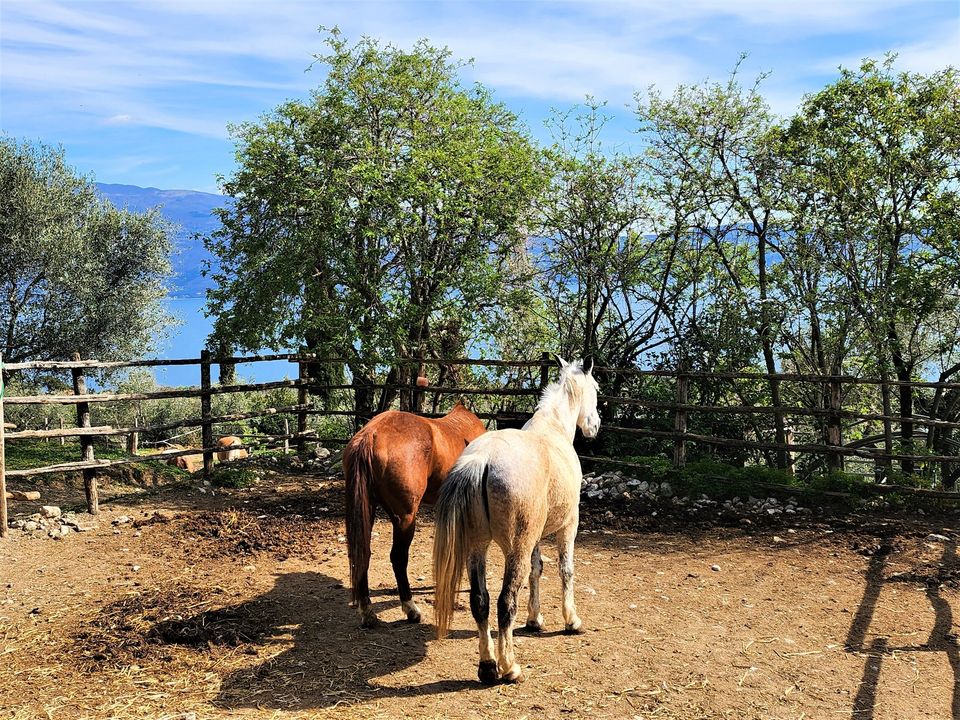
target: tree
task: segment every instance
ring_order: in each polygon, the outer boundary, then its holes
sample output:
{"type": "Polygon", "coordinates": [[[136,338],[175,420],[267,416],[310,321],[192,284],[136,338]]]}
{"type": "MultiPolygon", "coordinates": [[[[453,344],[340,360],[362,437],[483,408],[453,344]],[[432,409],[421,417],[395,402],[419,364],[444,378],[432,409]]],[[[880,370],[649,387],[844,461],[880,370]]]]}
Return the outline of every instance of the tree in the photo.
{"type": "Polygon", "coordinates": [[[153,346],[159,330],[171,321],[160,304],[167,292],[165,281],[169,277],[172,228],[154,211],[140,214],[119,210],[98,196],[92,183],[67,166],[61,150],[0,136],[0,334],[0,341],[5,361],[64,359],[76,351],[86,358],[121,359],[137,357],[153,346]]]}
{"type": "MultiPolygon", "coordinates": [[[[334,29],[327,39],[330,53],[316,58],[330,70],[308,102],[291,101],[259,120],[236,128],[238,170],[223,186],[236,203],[220,212],[223,228],[208,239],[208,246],[219,259],[218,287],[209,293],[209,310],[216,316],[216,335],[243,348],[294,346],[347,358],[359,411],[370,411],[375,400],[369,386],[383,360],[426,358],[440,348],[462,347],[497,299],[503,263],[520,237],[526,213],[539,182],[534,150],[516,118],[481,87],[463,88],[458,76],[461,65],[451,61],[449,52],[419,41],[410,52],[366,38],[351,46],[334,29]],[[456,327],[456,339],[436,331],[456,327]]],[[[391,377],[409,382],[420,368],[395,364],[391,377]]]]}
{"type": "Polygon", "coordinates": [[[555,142],[544,154],[549,183],[537,202],[537,263],[541,269],[540,284],[549,307],[549,319],[563,352],[576,356],[596,355],[600,364],[631,367],[641,355],[670,340],[659,333],[665,305],[666,281],[671,273],[675,244],[670,236],[646,236],[642,229],[650,222],[643,184],[643,168],[636,158],[605,148],[601,135],[607,119],[601,105],[591,100],[584,106],[555,116],[552,125],[555,142]]]}
{"type": "MultiPolygon", "coordinates": [[[[782,204],[777,158],[772,144],[766,141],[776,122],[758,88],[761,78],[748,90],[740,85],[735,69],[726,83],[707,83],[701,86],[679,86],[670,98],[652,90],[646,97],[638,96],[637,113],[648,148],[647,157],[653,179],[652,192],[666,224],[661,232],[674,235],[701,248],[695,257],[702,270],[695,274],[722,272],[730,296],[715,295],[709,299],[715,311],[730,309],[740,318],[743,328],[751,332],[767,374],[778,373],[776,349],[784,310],[774,295],[770,267],[772,256],[780,253],[777,213],[782,204]]],[[[785,445],[784,415],[778,411],[774,417],[776,444],[785,445]]],[[[780,382],[772,377],[768,384],[773,407],[782,407],[780,382]]],[[[782,450],[777,453],[777,466],[786,467],[786,453],[782,450]]],[[[713,312],[713,323],[726,324],[713,312]]],[[[691,358],[681,356],[680,362],[687,365],[691,358]]],[[[738,346],[743,338],[733,337],[738,346]]]]}
{"type": "MultiPolygon", "coordinates": [[[[794,170],[794,194],[813,210],[804,233],[823,245],[822,257],[845,284],[844,299],[859,318],[874,356],[875,367],[884,378],[892,370],[898,381],[912,381],[923,363],[938,351],[935,323],[954,307],[960,286],[960,196],[956,186],[960,177],[960,78],[953,68],[928,75],[894,72],[892,55],[882,62],[865,60],[858,71],[843,69],[838,80],[807,99],[785,134],[786,154],[794,170]]],[[[900,417],[912,417],[914,401],[912,386],[899,385],[900,417]]],[[[901,422],[901,436],[908,451],[912,443],[913,423],[901,422]]],[[[912,462],[904,461],[903,471],[912,472],[912,462]]],[[[889,404],[885,397],[885,414],[889,415],[889,404]]]]}

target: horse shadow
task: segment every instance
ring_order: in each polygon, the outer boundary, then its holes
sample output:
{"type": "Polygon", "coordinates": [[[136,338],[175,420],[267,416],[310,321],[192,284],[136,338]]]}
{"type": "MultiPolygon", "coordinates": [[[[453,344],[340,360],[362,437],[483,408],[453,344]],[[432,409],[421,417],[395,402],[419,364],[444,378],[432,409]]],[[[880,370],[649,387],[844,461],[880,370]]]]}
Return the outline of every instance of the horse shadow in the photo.
{"type": "Polygon", "coordinates": [[[954,677],[951,700],[951,718],[960,720],[960,646],[952,633],[953,615],[951,606],[941,593],[941,579],[956,574],[960,568],[956,541],[946,542],[938,573],[928,576],[906,577],[899,581],[924,583],[927,597],[934,612],[934,625],[926,642],[912,646],[894,646],[884,637],[876,637],[868,643],[866,639],[884,584],[900,580],[894,577],[885,577],[886,560],[893,548],[889,536],[881,539],[880,547],[871,558],[866,575],[866,583],[863,597],[851,624],[846,641],[846,651],[865,656],[864,669],[857,693],[854,699],[852,713],[861,720],[872,720],[875,716],[881,669],[884,658],[890,657],[899,652],[944,652],[954,677]]]}
{"type": "MultiPolygon", "coordinates": [[[[178,623],[179,627],[219,629],[211,634],[236,646],[233,654],[257,656],[254,662],[224,675],[214,705],[222,709],[237,710],[246,708],[288,710],[314,710],[375,699],[416,696],[479,689],[479,683],[456,680],[440,680],[417,685],[405,681],[395,686],[376,680],[417,665],[426,657],[428,642],[435,636],[432,624],[411,624],[404,620],[382,623],[373,630],[360,629],[358,613],[348,605],[348,592],[339,579],[314,572],[293,572],[276,575],[274,586],[266,593],[237,605],[201,613],[178,623]]],[[[158,627],[153,632],[176,643],[177,627],[158,627]]],[[[397,605],[396,599],[375,603],[379,610],[397,605]]]]}

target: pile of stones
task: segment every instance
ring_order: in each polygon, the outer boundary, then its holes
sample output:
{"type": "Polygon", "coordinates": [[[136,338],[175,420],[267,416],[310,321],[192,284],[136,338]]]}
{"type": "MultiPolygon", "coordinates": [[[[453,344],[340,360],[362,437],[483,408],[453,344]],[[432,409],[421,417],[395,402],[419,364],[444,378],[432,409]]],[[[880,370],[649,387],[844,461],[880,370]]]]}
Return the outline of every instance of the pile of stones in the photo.
{"type": "Polygon", "coordinates": [[[625,499],[631,499],[636,497],[652,499],[661,498],[670,498],[674,496],[673,488],[669,482],[660,482],[641,480],[634,478],[625,477],[622,471],[617,470],[597,475],[590,473],[584,474],[581,490],[582,496],[590,500],[599,499],[612,499],[621,497],[625,499]]]}
{"type": "Polygon", "coordinates": [[[334,453],[330,449],[323,447],[318,443],[306,458],[302,458],[295,454],[271,456],[265,460],[270,465],[282,470],[293,472],[302,472],[306,471],[322,473],[332,473],[340,471],[338,467],[341,457],[341,452],[334,453]]]}
{"type": "Polygon", "coordinates": [[[11,528],[21,530],[26,534],[33,536],[46,536],[58,540],[64,538],[72,532],[88,532],[96,529],[97,525],[85,523],[78,519],[74,512],[63,512],[59,506],[42,506],[40,512],[27,517],[14,520],[9,523],[11,528]]]}
{"type": "Polygon", "coordinates": [[[790,518],[799,515],[808,515],[813,511],[809,508],[801,506],[796,498],[791,497],[784,501],[774,497],[759,498],[751,496],[744,498],[736,497],[725,500],[714,499],[705,494],[693,495],[679,495],[674,487],[667,481],[658,482],[629,477],[618,470],[598,474],[588,473],[584,475],[581,488],[581,501],[620,501],[645,504],[660,507],[666,506],[693,515],[730,515],[742,517],[752,516],[769,519],[790,518]]]}

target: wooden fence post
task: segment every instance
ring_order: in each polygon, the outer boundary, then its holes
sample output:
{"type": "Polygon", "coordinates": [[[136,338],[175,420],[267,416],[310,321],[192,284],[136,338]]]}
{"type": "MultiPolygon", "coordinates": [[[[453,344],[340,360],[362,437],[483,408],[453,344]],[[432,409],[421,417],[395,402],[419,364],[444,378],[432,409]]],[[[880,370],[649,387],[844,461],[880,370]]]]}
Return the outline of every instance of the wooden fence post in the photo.
{"type": "Polygon", "coordinates": [[[3,370],[2,353],[0,353],[0,538],[6,537],[8,533],[8,514],[6,494],[5,449],[5,437],[3,399],[5,391],[5,384],[3,378],[3,370]]]}
{"type": "Polygon", "coordinates": [[[787,447],[785,452],[786,468],[788,475],[795,476],[795,453],[790,449],[793,445],[795,440],[794,429],[792,426],[784,426],[784,439],[787,447]]]}
{"type": "MultiPolygon", "coordinates": [[[[298,405],[306,405],[309,401],[309,389],[306,385],[309,379],[309,368],[306,363],[300,362],[298,365],[298,376],[299,384],[297,389],[298,395],[298,405]]],[[[305,454],[306,448],[306,439],[304,435],[307,430],[307,424],[308,416],[306,411],[302,409],[297,412],[297,452],[301,455],[305,454]]]]}
{"type": "Polygon", "coordinates": [[[131,455],[135,455],[138,453],[139,439],[137,432],[131,432],[127,437],[127,453],[131,455]]]}
{"type": "Polygon", "coordinates": [[[209,350],[203,349],[201,353],[201,362],[200,366],[201,376],[201,417],[203,421],[201,425],[202,432],[203,462],[203,468],[204,478],[209,479],[212,473],[214,456],[212,448],[213,444],[213,429],[210,420],[212,416],[211,387],[211,363],[209,350]]]}
{"type": "MultiPolygon", "coordinates": [[[[99,504],[96,471],[90,468],[82,471],[87,504],[89,513],[95,515],[99,513],[99,504]]],[[[81,402],[76,405],[77,427],[82,428],[89,428],[91,423],[89,403],[81,402]]],[[[71,370],[74,394],[79,395],[87,394],[86,380],[80,367],[71,370]]],[[[81,461],[94,461],[93,438],[88,435],[80,435],[81,461]]],[[[80,361],[80,353],[73,353],[72,360],[80,361]]]]}
{"type": "MultiPolygon", "coordinates": [[[[829,383],[830,401],[830,413],[828,417],[827,438],[827,445],[834,447],[842,446],[841,425],[841,382],[837,379],[831,379],[829,383]]],[[[827,459],[829,470],[843,470],[844,465],[842,453],[829,449],[827,459]]]]}
{"type": "Polygon", "coordinates": [[[285,455],[289,454],[290,447],[289,438],[290,433],[289,422],[288,418],[283,418],[283,426],[284,430],[283,433],[285,437],[283,443],[283,454],[285,455]]]}
{"type": "MultiPolygon", "coordinates": [[[[686,405],[688,401],[689,377],[682,373],[678,373],[676,380],[676,405],[674,419],[674,432],[679,433],[687,433],[687,411],[679,406],[686,405]]],[[[686,441],[681,438],[675,438],[674,442],[673,465],[677,468],[683,468],[686,463],[686,441]]]]}
{"type": "Polygon", "coordinates": [[[552,364],[551,357],[549,352],[544,351],[541,355],[540,376],[540,383],[539,390],[544,390],[549,383],[549,371],[552,364]]]}
{"type": "MultiPolygon", "coordinates": [[[[64,420],[61,416],[59,419],[59,428],[62,432],[65,426],[64,420]]],[[[61,436],[59,439],[59,444],[64,447],[65,444],[65,437],[61,436]]]]}

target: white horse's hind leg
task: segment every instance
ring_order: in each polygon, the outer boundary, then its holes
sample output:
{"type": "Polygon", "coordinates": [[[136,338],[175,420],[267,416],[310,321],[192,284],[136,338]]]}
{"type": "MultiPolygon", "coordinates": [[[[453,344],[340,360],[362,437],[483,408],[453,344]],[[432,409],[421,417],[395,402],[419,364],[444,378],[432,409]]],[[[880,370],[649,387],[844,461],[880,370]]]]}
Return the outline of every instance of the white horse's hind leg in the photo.
{"type": "Polygon", "coordinates": [[[534,548],[531,557],[531,567],[529,579],[529,584],[530,592],[528,606],[528,615],[525,629],[536,632],[541,632],[544,628],[544,619],[540,611],[539,583],[543,570],[543,563],[541,557],[539,543],[534,548]]]}
{"type": "Polygon", "coordinates": [[[558,551],[558,562],[563,596],[562,607],[566,633],[576,633],[581,630],[582,622],[576,611],[574,599],[574,542],[579,522],[575,521],[557,533],[558,551]]]}
{"type": "Polygon", "coordinates": [[[524,679],[521,667],[515,661],[513,646],[513,625],[517,610],[517,599],[523,578],[529,571],[528,564],[533,550],[523,549],[506,554],[503,586],[498,601],[498,664],[502,681],[507,682],[520,682],[524,679]]]}
{"type": "Polygon", "coordinates": [[[478,627],[479,652],[480,658],[478,672],[479,680],[485,684],[495,684],[498,680],[497,662],[494,653],[494,648],[489,627],[489,594],[487,588],[486,570],[485,563],[487,547],[485,546],[474,551],[468,561],[468,572],[470,583],[470,600],[471,610],[478,627]]]}

